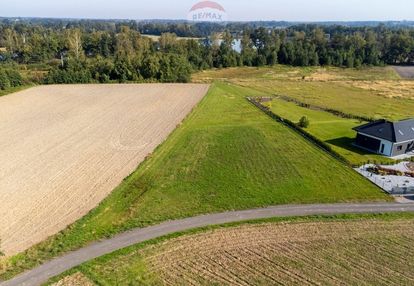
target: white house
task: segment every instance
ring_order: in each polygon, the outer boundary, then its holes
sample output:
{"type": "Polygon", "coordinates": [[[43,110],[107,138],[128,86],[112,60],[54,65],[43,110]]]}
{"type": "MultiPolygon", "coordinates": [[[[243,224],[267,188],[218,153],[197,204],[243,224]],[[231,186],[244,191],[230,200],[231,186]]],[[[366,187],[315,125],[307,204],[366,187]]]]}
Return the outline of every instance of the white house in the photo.
{"type": "Polygon", "coordinates": [[[408,119],[397,122],[393,122],[382,120],[377,121],[363,125],[353,129],[358,132],[355,145],[368,151],[390,157],[393,157],[409,153],[414,151],[414,119],[408,119]]]}

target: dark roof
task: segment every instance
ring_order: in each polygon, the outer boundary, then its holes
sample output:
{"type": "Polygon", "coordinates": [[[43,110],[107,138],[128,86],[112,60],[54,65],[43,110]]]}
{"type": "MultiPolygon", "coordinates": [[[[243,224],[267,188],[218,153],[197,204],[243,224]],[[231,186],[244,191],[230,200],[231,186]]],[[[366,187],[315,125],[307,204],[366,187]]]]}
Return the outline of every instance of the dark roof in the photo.
{"type": "Polygon", "coordinates": [[[370,123],[354,128],[357,132],[361,133],[396,143],[401,142],[407,141],[414,140],[414,119],[409,119],[397,122],[392,122],[384,120],[381,120],[370,123]]]}

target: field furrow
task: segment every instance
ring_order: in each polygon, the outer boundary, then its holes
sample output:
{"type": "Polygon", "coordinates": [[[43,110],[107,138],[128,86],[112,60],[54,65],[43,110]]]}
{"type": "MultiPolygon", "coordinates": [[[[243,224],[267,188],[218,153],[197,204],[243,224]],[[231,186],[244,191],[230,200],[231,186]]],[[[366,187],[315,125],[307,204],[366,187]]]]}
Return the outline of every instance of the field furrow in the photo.
{"type": "Polygon", "coordinates": [[[405,220],[383,221],[371,220],[369,221],[348,221],[249,225],[211,231],[178,238],[148,247],[140,252],[145,257],[150,273],[157,273],[161,281],[177,285],[189,284],[206,285],[217,283],[221,285],[349,285],[407,285],[414,281],[411,272],[413,260],[406,254],[412,252],[413,238],[412,233],[413,229],[411,221],[405,220]]]}
{"type": "Polygon", "coordinates": [[[0,98],[0,155],[2,162],[0,169],[0,229],[1,249],[9,255],[22,251],[63,229],[68,225],[83,216],[100,202],[152,152],[176,127],[208,91],[208,85],[155,84],[143,85],[95,85],[41,86],[0,98]]]}

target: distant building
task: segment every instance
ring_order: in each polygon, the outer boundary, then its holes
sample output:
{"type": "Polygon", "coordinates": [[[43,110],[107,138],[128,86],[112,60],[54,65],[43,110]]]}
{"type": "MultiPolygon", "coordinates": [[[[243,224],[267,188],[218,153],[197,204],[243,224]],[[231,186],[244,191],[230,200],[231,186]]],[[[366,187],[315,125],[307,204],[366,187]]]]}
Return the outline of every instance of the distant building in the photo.
{"type": "Polygon", "coordinates": [[[358,132],[355,145],[368,151],[386,156],[391,157],[407,154],[414,151],[414,119],[408,119],[397,122],[393,122],[382,120],[377,121],[363,125],[353,129],[358,132]]]}

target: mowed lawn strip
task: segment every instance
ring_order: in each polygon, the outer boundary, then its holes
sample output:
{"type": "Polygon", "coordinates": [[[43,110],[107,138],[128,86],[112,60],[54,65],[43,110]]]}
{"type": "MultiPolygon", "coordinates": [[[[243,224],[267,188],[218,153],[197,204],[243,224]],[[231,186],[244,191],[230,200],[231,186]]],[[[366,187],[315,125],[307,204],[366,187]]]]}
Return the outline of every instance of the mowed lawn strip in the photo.
{"type": "Polygon", "coordinates": [[[70,281],[79,276],[99,285],[162,285],[167,278],[170,283],[182,285],[196,280],[203,285],[224,277],[235,279],[242,278],[255,284],[261,279],[263,285],[272,284],[268,279],[278,277],[280,283],[296,279],[299,284],[300,276],[284,276],[288,274],[276,266],[281,263],[292,273],[301,273],[317,284],[345,283],[350,284],[371,283],[377,285],[398,285],[410,283],[413,279],[410,268],[414,261],[405,255],[405,249],[413,249],[414,215],[409,213],[397,214],[375,215],[351,215],[291,218],[278,218],[214,226],[166,236],[120,250],[83,264],[49,281],[49,285],[62,279],[70,281]],[[209,264],[209,272],[201,266],[209,264]],[[247,268],[239,269],[240,265],[247,268]],[[182,275],[177,275],[180,270],[182,275]]]}
{"type": "Polygon", "coordinates": [[[283,204],[349,202],[370,201],[386,201],[391,200],[377,188],[355,172],[338,161],[303,138],[294,131],[271,119],[249,103],[244,97],[253,95],[252,91],[226,84],[218,83],[212,86],[208,94],[179,128],[129,177],[98,207],[82,219],[57,235],[19,255],[7,260],[1,272],[0,279],[5,279],[52,257],[84,245],[91,241],[110,236],[116,233],[135,227],[142,227],[167,220],[193,216],[198,214],[283,204]]]}
{"type": "Polygon", "coordinates": [[[310,121],[310,126],[304,130],[330,145],[332,149],[347,159],[348,162],[353,165],[361,165],[369,161],[386,162],[384,163],[392,162],[392,160],[382,156],[365,152],[357,148],[352,145],[356,137],[356,133],[353,128],[366,123],[359,120],[343,118],[324,111],[315,110],[299,106],[296,103],[288,102],[278,98],[274,98],[268,105],[274,113],[293,122],[298,122],[302,116],[306,116],[310,121]]]}

